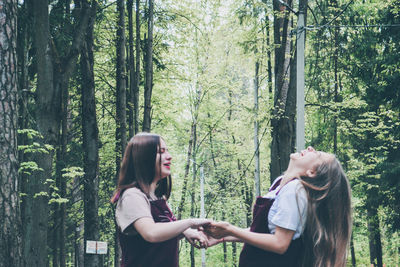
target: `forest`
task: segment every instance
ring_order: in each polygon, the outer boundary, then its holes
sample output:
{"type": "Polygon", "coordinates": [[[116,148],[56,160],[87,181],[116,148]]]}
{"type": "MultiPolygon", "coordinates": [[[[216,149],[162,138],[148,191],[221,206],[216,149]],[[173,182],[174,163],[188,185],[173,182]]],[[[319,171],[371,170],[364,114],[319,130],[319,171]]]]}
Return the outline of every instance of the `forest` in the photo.
{"type": "MultiPolygon", "coordinates": [[[[347,266],[400,266],[400,0],[394,0],[144,0],[0,0],[0,266],[61,267],[119,266],[120,250],[116,233],[115,206],[109,201],[116,187],[122,154],[130,138],[139,132],[154,132],[164,137],[172,157],[173,188],[169,203],[177,219],[202,217],[200,199],[204,199],[205,217],[247,228],[251,222],[251,207],[256,197],[267,192],[271,182],[286,169],[290,153],[296,152],[296,121],[297,37],[301,31],[305,35],[304,94],[305,145],[335,154],[342,163],[351,185],[353,226],[347,259],[347,266]],[[107,242],[105,254],[87,253],[87,241],[107,242]],[[304,14],[305,26],[298,26],[298,16],[304,14]]],[[[205,249],[205,264],[201,252],[182,239],[179,251],[180,266],[237,266],[242,243],[224,243],[205,249]]]]}

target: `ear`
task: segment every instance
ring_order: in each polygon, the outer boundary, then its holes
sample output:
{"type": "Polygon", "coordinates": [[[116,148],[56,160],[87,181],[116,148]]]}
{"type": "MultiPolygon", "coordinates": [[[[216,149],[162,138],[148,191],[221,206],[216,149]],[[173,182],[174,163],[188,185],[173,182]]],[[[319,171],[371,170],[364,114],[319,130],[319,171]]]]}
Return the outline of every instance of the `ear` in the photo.
{"type": "Polygon", "coordinates": [[[312,169],[308,169],[306,172],[306,176],[312,178],[316,176],[316,171],[312,169]]]}

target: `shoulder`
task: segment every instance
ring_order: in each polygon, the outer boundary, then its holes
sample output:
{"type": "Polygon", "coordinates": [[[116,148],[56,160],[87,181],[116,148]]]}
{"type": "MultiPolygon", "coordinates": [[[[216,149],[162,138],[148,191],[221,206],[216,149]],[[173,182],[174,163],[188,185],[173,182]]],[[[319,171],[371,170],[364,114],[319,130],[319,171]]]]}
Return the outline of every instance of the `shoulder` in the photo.
{"type": "Polygon", "coordinates": [[[124,198],[132,196],[138,196],[147,198],[146,194],[142,192],[139,188],[135,187],[131,187],[133,188],[129,188],[124,191],[122,197],[120,198],[124,198]]]}
{"type": "Polygon", "coordinates": [[[281,188],[281,193],[287,192],[290,193],[299,193],[305,192],[304,186],[303,185],[299,179],[296,179],[292,180],[286,184],[281,188]]]}
{"type": "Polygon", "coordinates": [[[295,197],[297,199],[301,199],[302,201],[306,201],[307,199],[307,194],[303,185],[299,179],[294,179],[283,186],[280,191],[278,195],[279,198],[295,197]]]}
{"type": "Polygon", "coordinates": [[[124,191],[121,198],[118,201],[115,213],[116,220],[122,232],[129,231],[128,227],[134,223],[137,220],[141,218],[146,217],[152,218],[151,209],[151,205],[147,197],[140,189],[136,188],[129,188],[124,191]]]}
{"type": "Polygon", "coordinates": [[[145,193],[142,192],[139,188],[133,187],[125,190],[122,195],[119,202],[121,203],[126,202],[144,203],[150,204],[149,200],[145,193]]]}

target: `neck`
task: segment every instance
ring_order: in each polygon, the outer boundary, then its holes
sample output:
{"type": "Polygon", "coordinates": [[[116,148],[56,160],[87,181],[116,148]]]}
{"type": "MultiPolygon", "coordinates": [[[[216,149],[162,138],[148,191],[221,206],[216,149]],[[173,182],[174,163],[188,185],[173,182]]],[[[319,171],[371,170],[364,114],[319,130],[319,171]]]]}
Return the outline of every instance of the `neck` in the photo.
{"type": "Polygon", "coordinates": [[[286,184],[288,182],[296,178],[300,178],[301,176],[301,172],[299,170],[293,169],[289,169],[284,172],[282,180],[280,185],[282,186],[286,184]]]}
{"type": "Polygon", "coordinates": [[[151,198],[155,198],[156,197],[155,192],[155,191],[157,184],[158,181],[156,180],[154,181],[150,184],[149,191],[149,195],[151,198]]]}

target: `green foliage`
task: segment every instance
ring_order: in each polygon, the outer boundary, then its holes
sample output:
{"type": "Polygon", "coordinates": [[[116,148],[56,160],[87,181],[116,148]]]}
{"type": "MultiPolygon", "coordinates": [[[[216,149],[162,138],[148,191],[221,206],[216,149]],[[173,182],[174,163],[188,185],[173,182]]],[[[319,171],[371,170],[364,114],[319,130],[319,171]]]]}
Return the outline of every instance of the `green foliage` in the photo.
{"type": "Polygon", "coordinates": [[[20,173],[28,175],[30,175],[35,171],[43,171],[43,169],[38,167],[37,163],[33,161],[25,161],[27,162],[22,162],[20,163],[19,172],[20,173]]]}
{"type": "Polygon", "coordinates": [[[62,170],[63,174],[62,173],[63,178],[68,178],[72,179],[76,178],[80,178],[84,176],[84,172],[82,167],[70,166],[72,167],[65,168],[62,170]]]}
{"type": "MultiPolygon", "coordinates": [[[[266,192],[269,186],[270,136],[270,125],[273,95],[268,90],[274,79],[268,76],[268,53],[274,53],[272,23],[272,2],[243,0],[216,1],[167,0],[155,2],[154,55],[154,84],[152,100],[152,131],[161,134],[165,139],[173,158],[173,191],[169,201],[176,214],[183,193],[186,197],[182,218],[200,216],[199,165],[194,168],[193,162],[203,165],[205,180],[205,208],[207,217],[217,220],[225,220],[242,227],[248,227],[251,206],[254,198],[254,161],[253,126],[256,119],[260,125],[261,193],[266,192]],[[259,114],[255,117],[253,101],[254,62],[260,62],[259,114]],[[190,163],[188,176],[184,177],[192,124],[196,126],[197,140],[190,163]],[[188,183],[187,191],[182,192],[185,177],[188,183]]],[[[306,50],[306,143],[321,150],[336,153],[347,172],[353,190],[354,224],[353,232],[357,266],[369,265],[367,209],[373,204],[377,206],[383,242],[383,250],[386,266],[395,266],[398,258],[400,219],[400,156],[399,152],[400,140],[400,32],[398,27],[337,27],[343,25],[381,24],[385,25],[400,24],[399,1],[353,1],[339,17],[349,1],[309,1],[308,25],[330,25],[307,31],[306,50]]],[[[116,187],[116,168],[115,113],[115,43],[116,21],[115,3],[99,1],[94,37],[96,101],[100,143],[99,152],[99,211],[100,239],[108,242],[110,251],[107,261],[111,266],[115,238],[114,207],[109,201],[116,187]]],[[[83,231],[78,230],[83,222],[82,179],[84,175],[81,129],[81,73],[77,66],[70,81],[68,111],[68,141],[62,177],[66,183],[66,197],[61,196],[61,188],[51,176],[46,181],[51,193],[41,192],[34,197],[46,197],[53,206],[65,205],[67,234],[66,249],[73,256],[75,245],[82,240],[83,231]]],[[[74,12],[67,14],[64,1],[51,1],[50,27],[53,41],[61,59],[66,53],[73,36],[74,12]]],[[[40,143],[43,137],[34,129],[22,129],[17,132],[27,140],[18,149],[25,157],[18,170],[27,180],[35,172],[42,171],[32,159],[54,150],[52,146],[40,143]]],[[[229,243],[225,259],[222,245],[207,249],[207,263],[211,266],[233,266],[238,260],[242,244],[237,244],[235,256],[229,243]]],[[[190,266],[190,245],[182,240],[180,254],[181,266],[190,266]]],[[[146,31],[144,2],[141,1],[141,48],[143,52],[146,31]]],[[[143,113],[143,53],[141,55],[141,69],[139,113],[143,113]]],[[[196,263],[200,263],[200,251],[195,250],[196,263]]],[[[28,112],[36,108],[28,101],[28,112]]],[[[36,86],[32,74],[33,92],[36,86]]]]}

